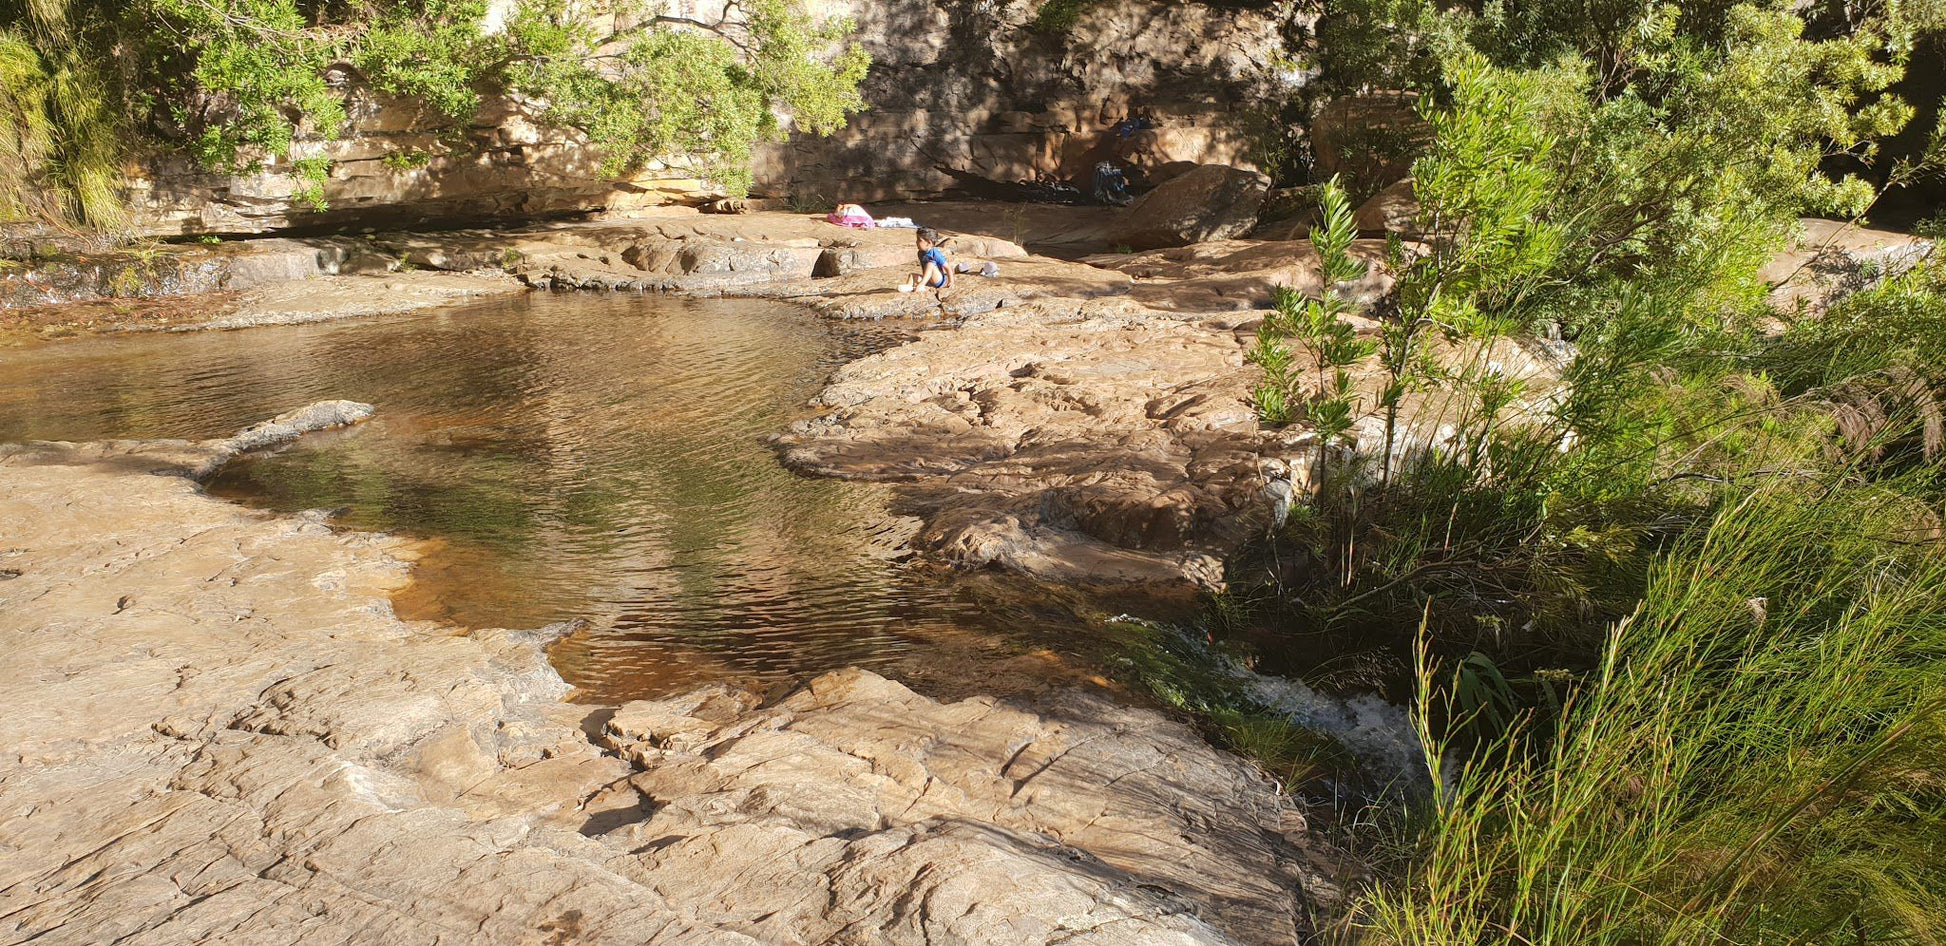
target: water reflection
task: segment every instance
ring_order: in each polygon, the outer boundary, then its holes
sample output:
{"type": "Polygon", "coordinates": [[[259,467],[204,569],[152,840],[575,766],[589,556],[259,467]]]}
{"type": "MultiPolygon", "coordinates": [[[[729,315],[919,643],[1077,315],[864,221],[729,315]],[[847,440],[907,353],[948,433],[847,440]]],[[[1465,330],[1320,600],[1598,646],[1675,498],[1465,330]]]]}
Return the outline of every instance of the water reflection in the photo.
{"type": "Polygon", "coordinates": [[[851,663],[873,667],[945,697],[1088,676],[1095,639],[1074,613],[1089,602],[1049,598],[992,578],[962,580],[917,573],[898,559],[914,522],[895,514],[887,487],[798,477],[780,468],[763,438],[789,422],[831,367],[875,338],[838,333],[793,308],[762,302],[686,302],[656,297],[537,295],[399,319],[230,333],[106,339],[0,353],[0,439],[219,436],[270,414],[318,399],[347,397],[377,404],[374,421],[231,464],[211,486],[213,492],[282,511],[344,506],[343,524],[434,538],[415,585],[397,603],[402,614],[477,626],[529,627],[585,616],[593,629],[558,646],[554,662],[592,700],[659,695],[704,680],[764,685],[851,663]]]}

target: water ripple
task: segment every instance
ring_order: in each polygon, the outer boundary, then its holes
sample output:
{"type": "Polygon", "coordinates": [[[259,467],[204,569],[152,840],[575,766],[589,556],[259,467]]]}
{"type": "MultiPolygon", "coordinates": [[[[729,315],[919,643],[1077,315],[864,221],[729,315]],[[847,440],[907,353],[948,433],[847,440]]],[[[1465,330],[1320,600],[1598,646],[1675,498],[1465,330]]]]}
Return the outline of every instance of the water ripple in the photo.
{"type": "Polygon", "coordinates": [[[556,648],[556,665],[593,700],[656,696],[704,680],[766,685],[839,666],[861,664],[928,685],[939,694],[1008,688],[1031,652],[1036,673],[1084,673],[1076,662],[1047,655],[1088,651],[1092,632],[1061,608],[1011,608],[1016,591],[1003,583],[978,585],[910,572],[903,545],[917,523],[897,513],[889,487],[799,477],[780,467],[764,439],[797,415],[834,365],[900,338],[884,328],[842,335],[793,308],[765,302],[683,302],[654,296],[535,296],[410,317],[223,333],[102,339],[0,353],[0,440],[218,436],[303,402],[342,397],[372,402],[380,414],[359,428],[306,438],[282,451],[235,462],[210,487],[217,493],[282,511],[347,507],[344,524],[437,539],[398,605],[403,614],[476,626],[534,627],[574,617],[592,618],[593,630],[556,648]]]}

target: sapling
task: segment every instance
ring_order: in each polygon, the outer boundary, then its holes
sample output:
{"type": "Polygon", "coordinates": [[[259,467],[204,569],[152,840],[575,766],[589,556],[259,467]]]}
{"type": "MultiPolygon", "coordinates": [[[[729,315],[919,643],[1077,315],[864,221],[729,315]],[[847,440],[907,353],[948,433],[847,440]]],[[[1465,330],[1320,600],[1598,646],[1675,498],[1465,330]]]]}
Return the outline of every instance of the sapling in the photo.
{"type": "Polygon", "coordinates": [[[1347,194],[1335,176],[1320,188],[1321,225],[1313,229],[1309,239],[1319,255],[1322,288],[1316,300],[1286,286],[1276,289],[1274,309],[1264,322],[1249,357],[1266,372],[1253,394],[1261,418],[1267,423],[1289,423],[1296,419],[1298,405],[1318,432],[1317,482],[1324,482],[1330,448],[1349,432],[1358,417],[1358,397],[1352,392],[1351,369],[1371,356],[1375,343],[1359,337],[1354,326],[1344,319],[1356,310],[1355,302],[1339,290],[1342,285],[1365,276],[1369,266],[1349,253],[1358,232],[1347,194]],[[1314,383],[1308,394],[1298,391],[1300,379],[1292,373],[1293,357],[1282,341],[1288,337],[1300,340],[1309,354],[1314,383]]]}

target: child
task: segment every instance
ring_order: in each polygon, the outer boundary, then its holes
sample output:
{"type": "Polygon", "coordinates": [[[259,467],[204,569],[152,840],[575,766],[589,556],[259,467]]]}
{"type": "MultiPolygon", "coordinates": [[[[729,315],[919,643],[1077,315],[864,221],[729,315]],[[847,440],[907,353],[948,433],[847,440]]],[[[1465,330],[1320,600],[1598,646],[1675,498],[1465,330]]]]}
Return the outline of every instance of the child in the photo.
{"type": "Polygon", "coordinates": [[[942,241],[938,232],[931,228],[920,228],[917,232],[918,262],[921,272],[909,277],[899,288],[900,292],[913,292],[923,287],[942,290],[951,288],[953,281],[953,271],[943,250],[938,248],[942,241]]]}

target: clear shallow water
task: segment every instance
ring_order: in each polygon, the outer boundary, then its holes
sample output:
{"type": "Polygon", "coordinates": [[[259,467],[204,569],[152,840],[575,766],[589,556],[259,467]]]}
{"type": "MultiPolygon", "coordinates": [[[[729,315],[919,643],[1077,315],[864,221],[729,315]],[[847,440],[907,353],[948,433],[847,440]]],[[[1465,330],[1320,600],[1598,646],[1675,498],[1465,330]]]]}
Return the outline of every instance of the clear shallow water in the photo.
{"type": "Polygon", "coordinates": [[[592,626],[554,648],[555,665],[593,701],[650,697],[713,681],[763,686],[850,664],[879,670],[941,697],[1014,690],[1089,677],[1106,644],[1080,616],[1091,604],[987,576],[942,576],[903,561],[903,541],[916,524],[897,513],[889,487],[801,477],[782,468],[764,438],[788,425],[835,365],[888,339],[833,328],[792,307],[757,301],[685,301],[639,295],[533,295],[400,318],[216,333],[108,338],[0,352],[0,440],[224,436],[261,418],[323,398],[352,398],[378,407],[374,420],[231,463],[208,485],[212,493],[278,511],[344,507],[339,524],[432,539],[413,586],[396,602],[401,615],[473,626],[535,627],[580,616],[592,626]]]}

